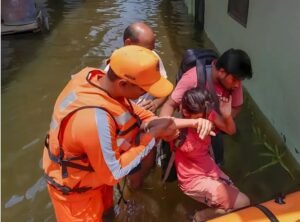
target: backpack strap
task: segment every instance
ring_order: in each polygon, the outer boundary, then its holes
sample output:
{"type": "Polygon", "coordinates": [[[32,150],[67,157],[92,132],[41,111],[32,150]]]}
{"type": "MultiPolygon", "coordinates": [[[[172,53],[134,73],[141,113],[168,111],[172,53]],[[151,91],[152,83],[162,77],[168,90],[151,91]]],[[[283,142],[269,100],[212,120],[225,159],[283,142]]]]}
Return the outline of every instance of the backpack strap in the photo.
{"type": "Polygon", "coordinates": [[[206,87],[207,77],[206,69],[206,66],[201,62],[202,61],[197,59],[196,62],[196,66],[197,82],[197,87],[201,88],[203,91],[206,87]]]}
{"type": "Polygon", "coordinates": [[[214,110],[218,113],[220,114],[219,103],[219,99],[216,93],[215,87],[213,82],[212,80],[212,76],[211,72],[207,73],[206,72],[207,78],[208,90],[211,94],[213,98],[214,104],[214,110]]]}
{"type": "Polygon", "coordinates": [[[163,184],[167,181],[168,177],[169,176],[175,160],[175,156],[176,152],[175,150],[172,150],[170,158],[168,162],[167,168],[166,169],[162,182],[163,184]]]}
{"type": "Polygon", "coordinates": [[[218,55],[213,50],[209,49],[203,49],[197,56],[196,61],[197,79],[197,87],[201,87],[199,88],[204,89],[206,88],[207,76],[207,70],[206,72],[207,66],[211,65],[211,62],[215,59],[217,59],[218,55]]]}
{"type": "Polygon", "coordinates": [[[201,51],[201,55],[198,56],[196,62],[197,83],[197,88],[198,86],[201,90],[206,89],[206,85],[208,85],[208,91],[212,94],[214,101],[214,109],[219,113],[220,113],[219,108],[219,102],[212,79],[211,70],[209,73],[207,72],[208,66],[211,66],[212,60],[217,59],[217,55],[214,51],[209,49],[206,49],[201,51]]]}

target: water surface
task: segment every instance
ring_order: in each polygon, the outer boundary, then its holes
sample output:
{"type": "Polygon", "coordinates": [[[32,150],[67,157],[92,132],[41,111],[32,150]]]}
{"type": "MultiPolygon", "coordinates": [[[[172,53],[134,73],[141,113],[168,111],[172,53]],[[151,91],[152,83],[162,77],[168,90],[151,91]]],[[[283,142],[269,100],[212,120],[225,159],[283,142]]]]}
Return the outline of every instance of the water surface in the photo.
{"type": "MultiPolygon", "coordinates": [[[[152,0],[146,1],[127,1],[123,0],[107,1],[82,1],[78,0],[48,1],[44,0],[38,2],[48,13],[51,31],[47,33],[23,34],[2,38],[1,62],[2,68],[2,124],[2,160],[2,200],[1,204],[3,221],[55,221],[53,210],[42,176],[41,165],[41,160],[44,138],[49,127],[52,110],[56,97],[73,74],[86,66],[98,67],[111,53],[115,49],[122,46],[122,35],[125,28],[134,21],[145,21],[153,28],[157,36],[156,49],[163,59],[169,77],[173,81],[182,54],[186,48],[205,47],[213,48],[213,44],[207,38],[205,34],[195,28],[193,24],[193,18],[187,15],[187,10],[181,0],[165,1],[152,0]]],[[[270,161],[267,157],[258,155],[266,150],[262,143],[266,140],[270,145],[278,144],[281,150],[285,149],[265,120],[261,116],[249,98],[246,102],[245,108],[238,118],[238,134],[231,138],[226,138],[225,170],[242,190],[249,195],[253,202],[258,202],[270,199],[278,192],[289,192],[299,189],[299,173],[289,155],[285,155],[284,160],[296,179],[293,180],[279,164],[274,165],[261,172],[245,177],[247,173],[270,161]],[[262,136],[256,132],[259,127],[262,136]]],[[[142,190],[134,193],[127,191],[125,195],[131,202],[127,209],[122,211],[118,221],[183,221],[196,210],[203,206],[183,195],[179,190],[176,182],[163,186],[160,181],[160,171],[156,168],[148,178],[142,190]]],[[[105,221],[114,221],[111,217],[105,221]]]]}

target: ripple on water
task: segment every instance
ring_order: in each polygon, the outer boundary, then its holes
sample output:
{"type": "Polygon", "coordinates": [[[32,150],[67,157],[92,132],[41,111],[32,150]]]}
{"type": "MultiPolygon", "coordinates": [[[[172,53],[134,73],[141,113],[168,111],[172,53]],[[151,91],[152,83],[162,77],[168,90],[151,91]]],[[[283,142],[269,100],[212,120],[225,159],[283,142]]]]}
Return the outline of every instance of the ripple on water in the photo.
{"type": "Polygon", "coordinates": [[[23,150],[27,149],[32,146],[39,142],[40,140],[40,138],[37,138],[35,139],[29,143],[23,146],[22,148],[23,150]]]}
{"type": "Polygon", "coordinates": [[[37,193],[40,192],[41,192],[46,189],[46,182],[44,178],[42,177],[40,178],[39,178],[37,182],[31,187],[27,190],[25,194],[25,198],[28,200],[30,199],[34,199],[37,193]]]}
{"type": "Polygon", "coordinates": [[[9,208],[13,206],[22,201],[23,201],[24,197],[24,195],[18,196],[20,195],[13,195],[5,204],[5,208],[9,208]]]}
{"type": "Polygon", "coordinates": [[[25,199],[29,200],[30,199],[34,199],[37,193],[40,192],[41,192],[46,189],[46,183],[43,177],[42,177],[38,179],[38,180],[32,187],[28,188],[25,194],[26,195],[13,195],[5,204],[5,208],[9,208],[12,207],[17,204],[21,202],[25,199]]]}

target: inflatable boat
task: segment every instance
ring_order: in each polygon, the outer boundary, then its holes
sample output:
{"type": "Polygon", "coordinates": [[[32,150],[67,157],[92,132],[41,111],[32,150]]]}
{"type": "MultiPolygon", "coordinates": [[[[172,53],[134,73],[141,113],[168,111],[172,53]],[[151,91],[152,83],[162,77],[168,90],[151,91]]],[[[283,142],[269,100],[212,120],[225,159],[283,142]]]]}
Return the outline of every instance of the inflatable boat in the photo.
{"type": "Polygon", "coordinates": [[[285,196],[279,196],[273,200],[268,201],[257,205],[238,210],[220,217],[207,221],[212,222],[300,222],[300,191],[289,194],[285,196]]]}

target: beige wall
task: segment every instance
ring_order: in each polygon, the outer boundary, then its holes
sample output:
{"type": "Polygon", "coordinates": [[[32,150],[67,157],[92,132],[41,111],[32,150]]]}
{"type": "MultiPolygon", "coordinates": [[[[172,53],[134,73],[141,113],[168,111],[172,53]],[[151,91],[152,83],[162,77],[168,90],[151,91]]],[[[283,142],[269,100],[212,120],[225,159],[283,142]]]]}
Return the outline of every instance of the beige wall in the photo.
{"type": "Polygon", "coordinates": [[[227,8],[228,0],[206,0],[205,4],[205,30],[208,36],[214,43],[218,50],[222,52],[230,48],[240,48],[245,50],[251,56],[254,73],[253,79],[245,82],[245,86],[255,101],[274,127],[275,127],[279,134],[286,137],[286,143],[291,152],[300,164],[300,61],[300,0],[250,0],[247,28],[242,26],[227,14],[227,8]],[[299,152],[295,152],[296,148],[299,152]]]}

